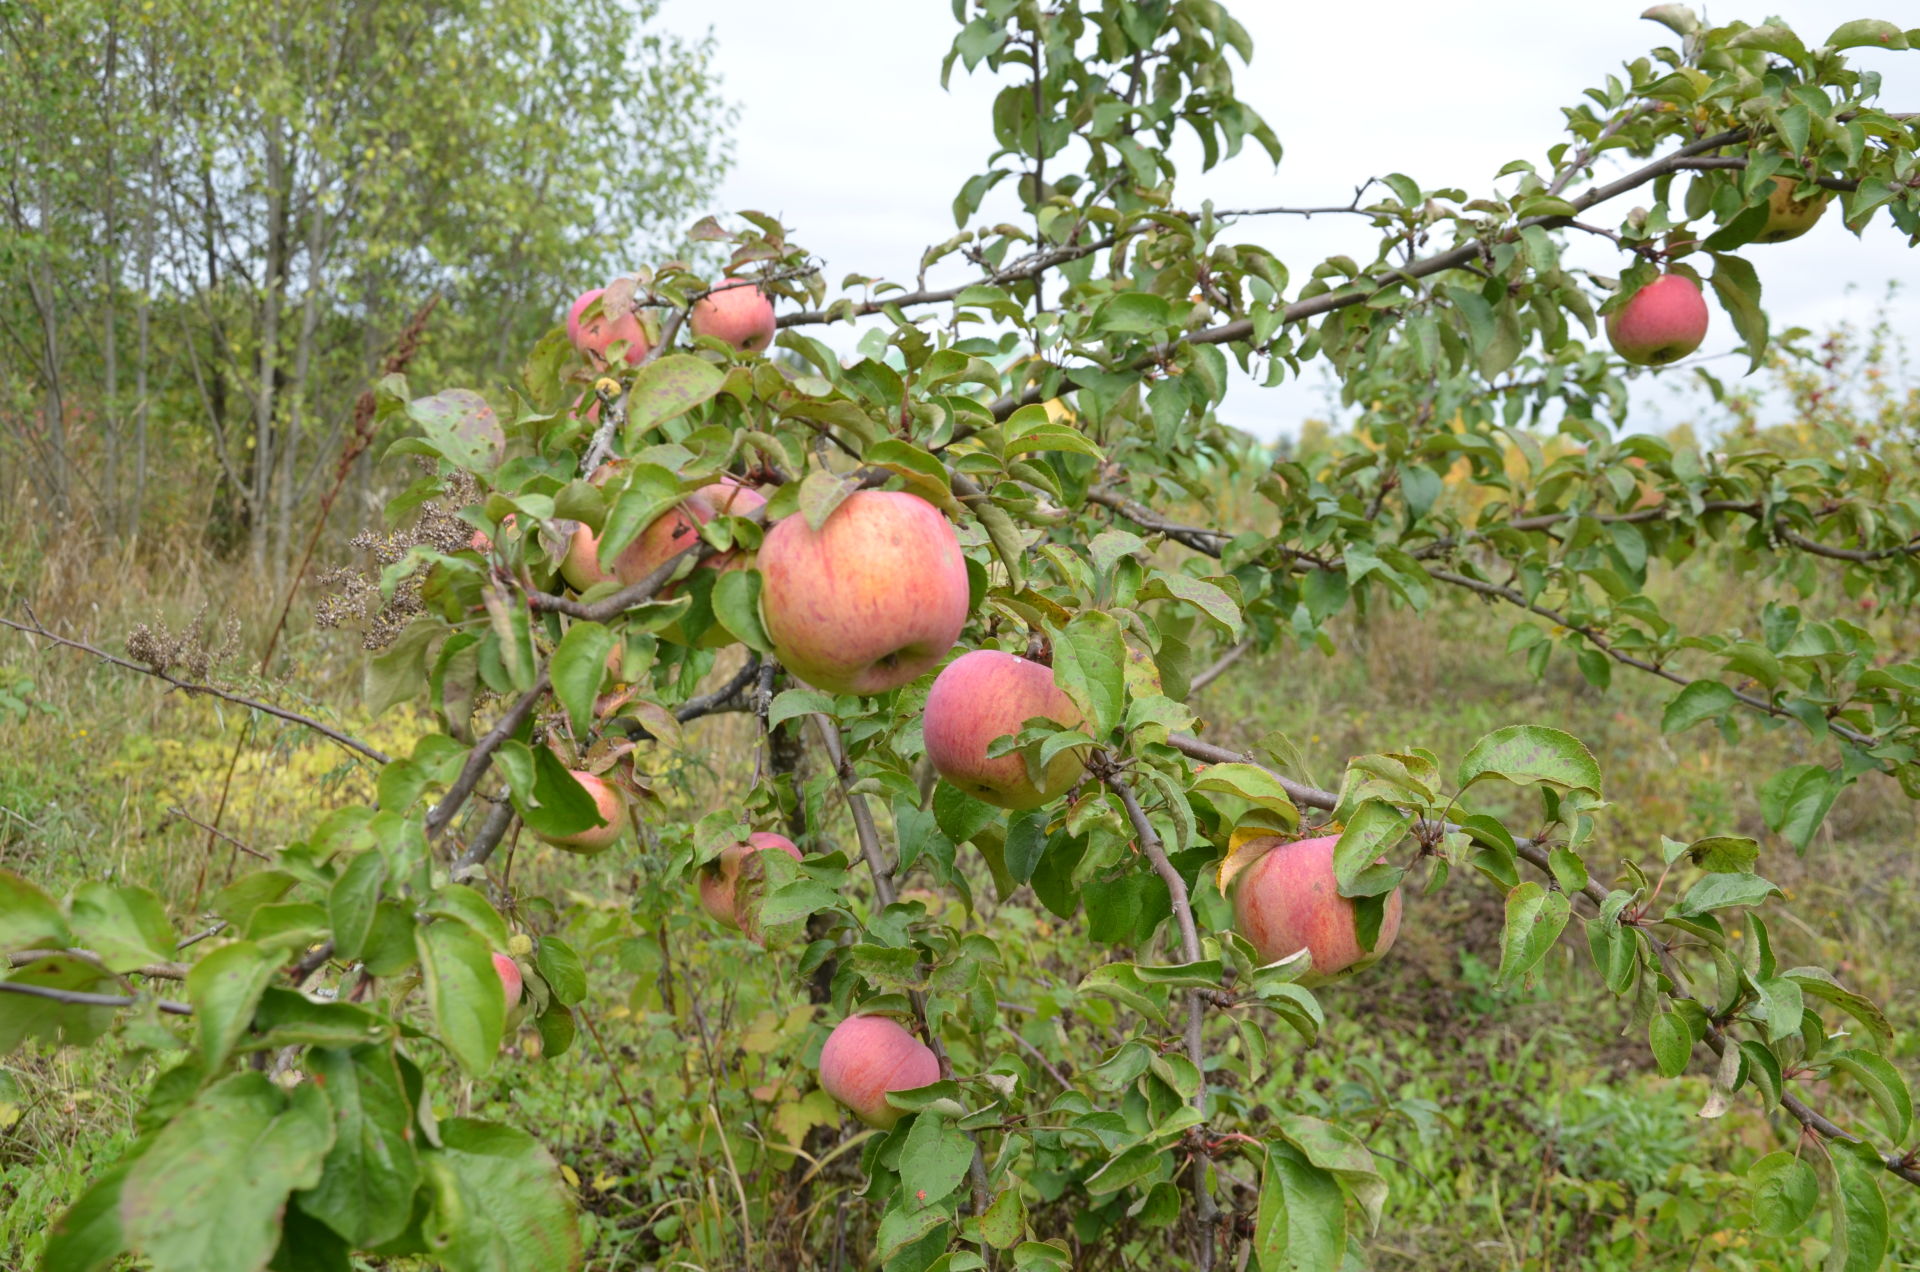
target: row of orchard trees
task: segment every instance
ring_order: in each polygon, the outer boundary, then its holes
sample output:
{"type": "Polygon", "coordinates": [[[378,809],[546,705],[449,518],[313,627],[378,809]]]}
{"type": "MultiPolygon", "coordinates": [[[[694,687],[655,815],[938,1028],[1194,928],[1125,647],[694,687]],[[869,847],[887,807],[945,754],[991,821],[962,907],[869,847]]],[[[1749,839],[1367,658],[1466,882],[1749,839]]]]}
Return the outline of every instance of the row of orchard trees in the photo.
{"type": "Polygon", "coordinates": [[[933,254],[964,252],[985,271],[971,284],[935,292],[876,284],[836,299],[775,220],[693,232],[730,250],[725,279],[668,266],[611,282],[537,345],[510,394],[380,386],[382,421],[419,427],[392,449],[422,465],[392,517],[433,509],[387,571],[371,705],[424,702],[441,727],[400,758],[339,738],[378,771],[378,807],[342,808],[221,895],[221,929],[172,965],[175,926],[138,890],[89,885],[61,904],[18,877],[0,889],[0,933],[23,964],[0,987],[0,1041],[138,1031],[187,1051],[153,1088],[134,1150],[103,1171],[52,1236],[49,1266],[90,1269],[131,1248],[165,1268],[343,1267],[349,1250],[428,1254],[451,1268],[573,1266],[579,1252],[552,1162],[518,1130],[433,1115],[423,1048],[484,1074],[513,1016],[564,1050],[589,999],[586,969],[529,898],[506,896],[492,863],[513,825],[573,850],[632,852],[620,818],[635,813],[658,857],[831,999],[815,1034],[821,1085],[881,1131],[861,1143],[877,1263],[894,1270],[1132,1266],[1335,1268],[1357,1260],[1386,1192],[1357,1128],[1247,1101],[1273,1049],[1317,1034],[1316,981],[1386,954],[1406,887],[1492,887],[1505,898],[1499,977],[1524,979],[1573,928],[1662,1074],[1707,1073],[1710,1115],[1752,1099],[1802,1138],[1753,1167],[1753,1221],[1770,1233],[1815,1222],[1835,1270],[1878,1267],[1889,1248],[1886,1191],[1918,1182],[1910,1098],[1882,1012],[1827,971],[1776,956],[1758,842],[1715,829],[1611,823],[1594,757],[1549,723],[1516,723],[1445,759],[1419,749],[1355,757],[1336,791],[1296,781],[1278,743],[1239,753],[1206,741],[1185,702],[1200,666],[1225,648],[1314,642],[1339,615],[1463,594],[1512,610],[1515,655],[1673,682],[1662,728],[1798,728],[1816,757],[1763,782],[1759,812],[1783,841],[1805,851],[1839,789],[1875,771],[1920,790],[1920,666],[1850,621],[1775,602],[1706,633],[1676,627],[1647,588],[1661,564],[1707,553],[1753,575],[1832,570],[1892,608],[1914,601],[1920,528],[1910,463],[1877,445],[1806,459],[1753,449],[1705,455],[1623,431],[1624,368],[1697,335],[1701,278],[1756,358],[1769,336],[1747,249],[1778,234],[1775,196],[1920,231],[1912,124],[1882,109],[1848,52],[1920,38],[1886,22],[1847,22],[1814,46],[1779,25],[1707,27],[1677,5],[1652,12],[1674,37],[1568,112],[1570,135],[1503,194],[1424,189],[1396,174],[1370,207],[1374,252],[1319,263],[1301,283],[1240,224],[1180,209],[1166,145],[1189,128],[1208,159],[1277,140],[1231,88],[1246,36],[1213,0],[984,2],[965,7],[952,59],[1002,72],[993,167],[962,187],[963,230],[995,183],[1019,176],[1032,224],[966,230],[933,254]],[[1126,1027],[1117,1045],[1078,1035],[1064,1094],[995,1031],[1009,931],[954,928],[893,884],[915,862],[963,901],[1022,890],[1114,952],[1076,991],[1126,1027]],[[1340,376],[1370,441],[1313,470],[1248,449],[1214,419],[1234,363],[1273,379],[1316,359],[1340,376]],[[770,759],[745,801],[689,823],[664,817],[652,793],[664,739],[698,716],[744,706],[758,717],[770,759]],[[1268,504],[1262,526],[1180,518],[1243,472],[1268,504]],[[862,315],[883,323],[885,352],[845,364],[807,330],[862,315]],[[1623,249],[1617,280],[1563,269],[1562,235],[1598,231],[1623,249]],[[1521,787],[1539,811],[1508,822],[1468,811],[1479,783],[1521,787]],[[1578,444],[1549,461],[1532,432],[1547,423],[1578,444]],[[1253,1196],[1221,1196],[1225,1170],[1257,1173],[1253,1196]],[[157,1001],[146,977],[184,976],[185,999],[157,1001]],[[1028,1181],[1044,1166],[1066,1199],[1046,1207],[1028,1181]],[[760,356],[774,299],[781,362],[760,356]]]}
{"type": "Polygon", "coordinates": [[[26,0],[0,15],[0,158],[8,195],[0,204],[0,490],[31,500],[47,524],[125,537],[158,523],[211,524],[216,544],[283,571],[317,489],[332,473],[350,405],[391,340],[430,295],[445,298],[420,365],[451,376],[497,377],[551,317],[551,295],[573,271],[623,263],[637,238],[667,238],[720,173],[728,115],[707,66],[712,46],[662,33],[653,0],[615,5],[594,30],[550,0],[494,0],[456,5],[338,0],[297,11],[259,1],[26,0]]]}

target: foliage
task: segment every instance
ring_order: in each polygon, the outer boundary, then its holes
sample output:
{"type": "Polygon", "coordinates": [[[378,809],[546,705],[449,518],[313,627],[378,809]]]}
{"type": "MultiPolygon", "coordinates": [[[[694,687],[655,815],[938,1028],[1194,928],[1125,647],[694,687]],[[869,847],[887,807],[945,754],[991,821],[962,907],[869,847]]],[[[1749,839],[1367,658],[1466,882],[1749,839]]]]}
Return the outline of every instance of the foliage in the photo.
{"type": "MultiPolygon", "coordinates": [[[[856,1186],[875,1216],[852,1259],[895,1269],[1357,1265],[1395,1184],[1388,1143],[1435,1165],[1434,1099],[1415,1077],[1356,1067],[1332,1094],[1303,1078],[1316,1039],[1351,1039],[1362,988],[1309,989],[1310,959],[1256,959],[1221,890],[1248,839],[1324,823],[1365,944],[1396,888],[1486,896],[1498,916],[1471,972],[1508,997],[1571,958],[1587,965],[1654,1074],[1704,1078],[1707,1120],[1753,1105],[1801,1138],[1753,1158],[1743,1186],[1687,1160],[1696,1122],[1560,1091],[1559,1114],[1630,1127],[1633,1156],[1572,1158],[1539,1183],[1616,1219],[1604,1253],[1625,1265],[1701,1243],[1705,1212],[1745,1193],[1757,1266],[1815,1252],[1837,1270],[1880,1266],[1910,1208],[1912,1108],[1888,1016],[1829,969],[1793,960],[1770,845],[1811,852],[1837,799],[1871,773],[1916,794],[1919,671],[1886,628],[1831,615],[1835,589],[1907,608],[1917,586],[1912,465],[1894,430],[1833,453],[1731,433],[1719,452],[1625,432],[1624,367],[1591,337],[1660,267],[1702,273],[1758,364],[1772,347],[1747,249],[1778,174],[1839,190],[1838,215],[1920,230],[1910,121],[1884,112],[1845,50],[1909,42],[1890,24],[1846,23],[1815,49],[1779,25],[1707,27],[1677,5],[1650,12],[1679,37],[1567,112],[1572,137],[1505,195],[1422,189],[1397,175],[1362,213],[1380,235],[1372,258],[1324,261],[1294,293],[1278,258],[1234,237],[1251,217],[1179,210],[1165,143],[1184,124],[1211,161],[1275,135],[1232,94],[1246,36],[1211,0],[1038,8],[990,0],[968,9],[949,64],[1008,74],[994,107],[995,168],[964,185],[946,246],[988,272],[938,294],[873,282],[835,299],[774,218],[694,227],[739,273],[791,301],[775,362],[678,333],[717,278],[671,262],[608,285],[603,312],[639,314],[652,355],[609,367],[550,332],[491,410],[509,443],[496,455],[398,374],[378,384],[378,418],[422,474],[389,516],[462,492],[479,547],[415,544],[381,574],[385,596],[409,580],[418,615],[367,665],[369,701],[428,710],[435,724],[398,757],[348,738],[376,798],[337,807],[209,900],[219,929],[188,948],[157,895],[131,882],[85,881],[62,900],[21,874],[0,874],[0,938],[17,965],[0,989],[0,1044],[120,1042],[169,1061],[150,1084],[134,1141],[49,1232],[46,1266],[92,1269],[131,1249],[161,1268],[346,1267],[352,1249],[466,1267],[577,1265],[580,1236],[548,1150],[502,1119],[449,1111],[449,1085],[503,1099],[502,1046],[522,1012],[546,1060],[601,1047],[590,972],[625,968],[656,1124],[619,1085],[648,1177],[622,1181],[654,1245],[758,1267],[856,1186]],[[1458,593],[1513,611],[1505,649],[1538,678],[1567,662],[1598,692],[1622,669],[1666,681],[1659,736],[1759,740],[1797,760],[1754,784],[1767,841],[1729,824],[1616,825],[1602,760],[1559,727],[1503,721],[1440,752],[1412,740],[1348,759],[1337,790],[1311,786],[1301,750],[1279,735],[1213,740],[1190,703],[1218,651],[1324,645],[1336,617],[1370,624],[1458,593]],[[964,643],[1044,656],[1082,722],[1035,722],[995,746],[1038,767],[1071,750],[1088,777],[1047,808],[1007,815],[934,778],[920,734],[926,679],[864,698],[786,682],[758,606],[760,572],[696,568],[790,515],[819,528],[859,488],[917,493],[957,525],[974,595],[964,643]],[[806,859],[765,854],[734,979],[780,986],[739,1033],[665,1036],[693,876],[748,829],[793,829],[806,859]],[[908,1018],[939,1056],[942,1081],[889,1097],[908,1115],[894,1129],[835,1139],[836,1113],[806,1073],[826,1032],[819,1007],[908,1018]],[[608,775],[630,790],[646,870],[625,893],[542,894],[495,861],[515,824],[551,841],[603,821],[570,769],[608,775]],[[1217,423],[1230,357],[1273,378],[1325,357],[1361,421],[1311,454],[1265,456],[1217,423]],[[579,522],[608,566],[692,491],[728,475],[771,490],[764,510],[706,521],[696,542],[638,580],[566,590],[558,567],[579,522]],[[701,805],[675,789],[686,723],[728,709],[752,715],[759,746],[745,799],[701,805]],[[1690,630],[1656,584],[1662,562],[1751,582],[1749,608],[1690,630]],[[1600,231],[1630,259],[1616,281],[1561,269],[1557,233],[1600,231]],[[880,334],[847,366],[806,327],[877,314],[880,334]],[[964,229],[996,182],[1013,175],[1032,225],[964,229]],[[740,1203],[693,1206],[663,1183],[693,1161],[740,1203]],[[1579,218],[1639,189],[1654,201],[1603,230],[1579,218]],[[792,1158],[785,1225],[762,1230],[779,1158],[792,1158]],[[503,1005],[492,958],[518,961],[528,999],[503,1005]],[[1614,149],[1645,162],[1601,184],[1593,164],[1614,149]],[[1243,521],[1218,496],[1237,486],[1263,505],[1243,521]]],[[[1528,1232],[1515,1258],[1564,1238],[1528,1232]]]]}

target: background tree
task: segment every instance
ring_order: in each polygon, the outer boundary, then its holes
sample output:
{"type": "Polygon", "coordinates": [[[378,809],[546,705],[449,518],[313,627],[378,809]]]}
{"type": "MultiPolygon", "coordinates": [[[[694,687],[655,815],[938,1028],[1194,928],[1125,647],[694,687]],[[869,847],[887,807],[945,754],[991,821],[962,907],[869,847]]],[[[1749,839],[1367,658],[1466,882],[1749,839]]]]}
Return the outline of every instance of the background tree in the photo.
{"type": "MultiPolygon", "coordinates": [[[[164,1268],[347,1267],[352,1250],[466,1268],[580,1264],[572,1189],[633,1205],[628,1251],[668,1260],[693,1247],[736,1266],[1336,1268],[1359,1265],[1390,1198],[1371,1140],[1388,1120],[1432,1115],[1355,1064],[1335,1095],[1292,1080],[1355,996],[1421,925],[1420,893],[1490,893],[1500,914],[1482,947],[1494,988],[1519,992],[1570,944],[1660,1075],[1704,1074],[1707,1119],[1750,1104],[1781,1133],[1733,1195],[1752,1223],[1714,1228],[1747,1264],[1867,1269],[1901,1257],[1920,1159],[1889,1017],[1833,970],[1801,961],[1762,847],[1813,852],[1834,804],[1857,783],[1914,795],[1919,674],[1901,625],[1864,623],[1839,598],[1911,605],[1920,543],[1907,415],[1882,398],[1845,394],[1793,445],[1737,429],[1711,450],[1627,430],[1625,378],[1697,341],[1707,293],[1754,360],[1786,355],[1804,406],[1844,361],[1840,348],[1775,350],[1750,263],[1812,213],[1920,230],[1912,120],[1886,111],[1847,50],[1920,38],[1883,21],[1846,22],[1815,47],[1778,24],[1709,26],[1678,5],[1649,12],[1673,38],[1567,111],[1569,136],[1501,192],[1426,189],[1395,173],[1353,206],[1373,249],[1316,264],[1302,284],[1252,235],[1281,210],[1183,209],[1167,145],[1190,129],[1207,161],[1279,140],[1232,92],[1245,34],[1214,2],[965,5],[949,66],[1001,74],[990,169],[962,185],[955,234],[920,265],[960,256],[980,272],[948,290],[852,277],[838,296],[774,217],[696,224],[725,273],[674,260],[616,279],[534,347],[511,394],[377,384],[394,469],[412,475],[369,573],[333,604],[368,618],[368,710],[417,712],[393,744],[222,682],[203,640],[140,629],[121,665],[312,730],[360,791],[245,870],[176,920],[140,886],[89,880],[61,902],[19,873],[0,874],[0,1044],[117,1037],[158,1069],[124,1156],[103,1166],[45,1240],[49,1268],[99,1268],[129,1250],[164,1268]],[[1618,818],[1596,753],[1551,723],[1503,723],[1444,757],[1414,741],[1377,744],[1323,788],[1286,738],[1204,720],[1196,696],[1250,649],[1332,647],[1331,631],[1435,612],[1445,596],[1504,613],[1507,651],[1541,677],[1568,661],[1596,692],[1639,674],[1661,684],[1659,736],[1679,748],[1792,732],[1791,764],[1748,786],[1769,843],[1684,806],[1672,825],[1618,818]],[[605,1070],[647,1162],[625,1183],[573,1180],[517,1125],[469,1116],[508,1039],[548,1060],[602,1040],[588,976],[634,972],[625,1013],[659,1012],[658,1049],[605,1070]],[[1270,381],[1323,358],[1360,414],[1354,432],[1270,454],[1218,423],[1231,360],[1270,381]],[[739,772],[706,801],[681,789],[704,751],[685,726],[727,712],[752,722],[739,772]],[[696,899],[737,937],[718,1005],[674,961],[696,899]],[[702,337],[702,303],[741,278],[782,302],[773,360],[755,328],[702,337]],[[1679,569],[1742,580],[1730,609],[1689,627],[1668,583],[1679,569]],[[733,989],[764,971],[807,999],[732,1022],[733,989]],[[1618,246],[1617,277],[1563,268],[1568,233],[1618,246]],[[861,316],[881,324],[848,361],[808,332],[861,316]],[[972,224],[1000,182],[1019,191],[1022,223],[972,224]]],[[[1672,1265],[1699,1264],[1707,1228],[1656,1214],[1679,1229],[1672,1265]]],[[[27,616],[9,627],[112,658],[27,616]]],[[[1673,1194],[1621,1172],[1650,1211],[1673,1194]]]]}
{"type": "Polygon", "coordinates": [[[279,578],[296,549],[297,519],[333,466],[354,397],[410,315],[433,293],[450,301],[430,348],[431,364],[466,377],[493,378],[549,320],[565,278],[629,267],[648,246],[664,247],[727,160],[720,132],[730,118],[705,67],[711,48],[660,31],[651,1],[613,6],[587,25],[570,8],[536,0],[451,4],[333,4],[299,10],[245,0],[222,5],[25,4],[5,14],[4,93],[15,103],[0,138],[7,175],[5,358],[14,392],[3,476],[10,488],[27,481],[58,523],[92,514],[109,535],[137,529],[155,459],[189,486],[216,534],[279,578]]]}

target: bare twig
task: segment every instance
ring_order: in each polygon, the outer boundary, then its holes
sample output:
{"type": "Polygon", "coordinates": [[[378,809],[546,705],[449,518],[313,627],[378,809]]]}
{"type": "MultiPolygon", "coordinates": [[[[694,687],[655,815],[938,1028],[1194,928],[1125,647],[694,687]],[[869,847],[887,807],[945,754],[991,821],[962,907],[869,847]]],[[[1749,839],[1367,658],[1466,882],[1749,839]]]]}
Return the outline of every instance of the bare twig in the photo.
{"type": "MultiPolygon", "coordinates": [[[[8,956],[12,967],[19,968],[47,958],[70,957],[108,970],[97,953],[83,948],[21,950],[8,956]]],[[[132,969],[127,973],[155,979],[184,980],[189,969],[187,964],[175,962],[149,964],[132,969]]]]}
{"type": "MultiPolygon", "coordinates": [[[[10,993],[36,997],[74,1006],[124,1008],[137,1006],[143,999],[136,997],[98,994],[67,990],[12,981],[0,981],[0,993],[10,993]]],[[[155,1004],[161,1012],[177,1015],[190,1015],[194,1012],[190,1004],[166,999],[154,999],[155,1004]]]]}
{"type": "Polygon", "coordinates": [[[1197,693],[1212,683],[1232,667],[1253,648],[1254,640],[1250,637],[1242,640],[1233,646],[1215,662],[1190,679],[1189,688],[1190,693],[1197,693]]]}
{"type": "Polygon", "coordinates": [[[171,815],[206,831],[251,856],[264,861],[270,861],[271,857],[267,854],[259,851],[230,834],[212,825],[193,816],[178,806],[171,806],[167,811],[171,815]]]}
{"type": "Polygon", "coordinates": [[[90,644],[58,635],[37,622],[30,625],[0,616],[0,625],[80,651],[120,668],[156,678],[190,695],[205,694],[303,726],[378,764],[387,764],[390,756],[309,716],[206,684],[184,680],[160,669],[113,655],[90,644]]]}

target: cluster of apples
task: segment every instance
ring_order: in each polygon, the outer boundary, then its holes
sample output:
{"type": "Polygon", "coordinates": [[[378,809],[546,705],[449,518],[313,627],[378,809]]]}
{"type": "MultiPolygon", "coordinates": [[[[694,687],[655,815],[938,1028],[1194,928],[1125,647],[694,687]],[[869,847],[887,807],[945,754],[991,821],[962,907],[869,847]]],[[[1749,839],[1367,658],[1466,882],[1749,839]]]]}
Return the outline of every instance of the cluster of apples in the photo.
{"type": "MultiPolygon", "coordinates": [[[[1703,341],[1709,325],[1709,312],[1698,283],[1684,274],[1664,274],[1635,293],[1623,307],[1608,316],[1606,327],[1610,344],[1626,361],[1638,365],[1657,366],[1671,363],[1693,352],[1703,341]]],[[[1772,244],[1788,241],[1806,233],[1819,219],[1832,195],[1827,190],[1806,199],[1796,198],[1797,178],[1777,175],[1768,203],[1768,220],[1755,242],[1772,244]]]]}
{"type": "MultiPolygon", "coordinates": [[[[953,525],[938,508],[910,492],[863,490],[850,495],[815,529],[803,516],[787,516],[768,528],[754,561],[762,576],[761,619],[780,663],[801,681],[835,694],[874,695],[905,686],[940,665],[959,639],[972,610],[965,557],[953,525]]],[[[989,755],[990,744],[1040,719],[1066,730],[1082,724],[1082,712],[1040,661],[984,647],[962,654],[939,671],[927,694],[921,727],[929,760],[941,778],[972,797],[1007,810],[1037,809],[1065,795],[1084,776],[1084,756],[1065,750],[1035,774],[1020,754],[989,755]]],[[[1360,948],[1352,901],[1339,895],[1333,868],[1333,837],[1289,841],[1270,836],[1242,846],[1233,856],[1236,926],[1267,963],[1310,950],[1310,984],[1370,965],[1390,948],[1400,923],[1400,896],[1393,894],[1373,950],[1360,948]]],[[[901,1116],[886,1094],[928,1085],[941,1077],[934,1051],[887,1015],[858,1013],[837,1024],[822,1048],[819,1071],[823,1088],[870,1126],[891,1127],[901,1116]]],[[[717,515],[746,513],[765,506],[760,494],[728,478],[698,490],[643,530],[606,575],[599,567],[599,541],[584,525],[576,531],[560,570],[570,585],[583,590],[611,577],[627,584],[644,578],[697,539],[702,525],[717,515]]],[[[785,836],[762,831],[728,847],[699,873],[702,907],[718,922],[738,930],[748,926],[741,890],[765,879],[764,853],[778,852],[800,861],[801,851],[785,836]]],[[[693,330],[752,352],[765,348],[774,330],[771,302],[749,283],[716,290],[689,314],[693,330]]],[[[609,349],[635,363],[646,354],[645,334],[631,314],[611,318],[596,308],[598,290],[581,296],[569,310],[568,333],[584,354],[603,361],[609,349]]],[[[621,789],[602,777],[577,770],[574,775],[593,797],[607,825],[548,841],[576,852],[600,852],[617,840],[627,810],[621,789]]],[[[733,552],[708,555],[701,568],[735,570],[747,563],[733,552]]],[[[518,972],[500,969],[510,1000],[517,998],[518,972]]]]}
{"type": "MultiPolygon", "coordinates": [[[[1699,291],[1699,284],[1685,275],[1662,275],[1633,294],[1624,305],[1607,315],[1607,340],[1614,352],[1639,367],[1662,367],[1693,352],[1707,336],[1707,299],[1699,291]]],[[[1794,177],[1774,177],[1774,190],[1766,202],[1766,226],[1752,242],[1786,242],[1810,230],[1835,194],[1826,189],[1810,198],[1794,198],[1800,181],[1794,177]]]]}

